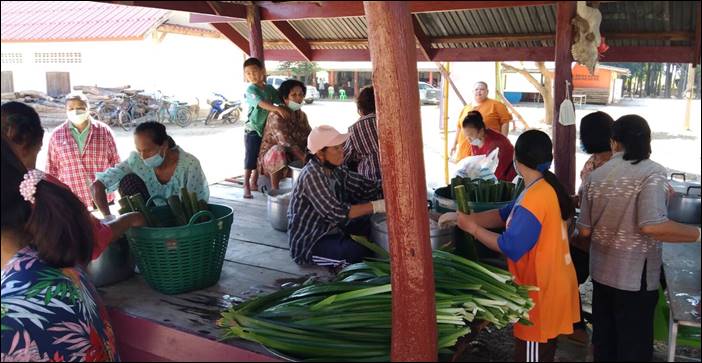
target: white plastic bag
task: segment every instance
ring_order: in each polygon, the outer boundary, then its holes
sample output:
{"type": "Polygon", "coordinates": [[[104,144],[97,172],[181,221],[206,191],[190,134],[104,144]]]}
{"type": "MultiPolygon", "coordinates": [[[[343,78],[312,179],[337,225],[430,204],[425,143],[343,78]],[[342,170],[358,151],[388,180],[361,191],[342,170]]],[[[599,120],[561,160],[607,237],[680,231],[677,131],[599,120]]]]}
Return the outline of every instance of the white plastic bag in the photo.
{"type": "Polygon", "coordinates": [[[498,157],[499,153],[499,148],[495,148],[489,155],[477,155],[466,157],[458,162],[458,169],[455,176],[457,176],[465,178],[489,180],[497,180],[494,174],[498,165],[499,161],[498,157]]]}

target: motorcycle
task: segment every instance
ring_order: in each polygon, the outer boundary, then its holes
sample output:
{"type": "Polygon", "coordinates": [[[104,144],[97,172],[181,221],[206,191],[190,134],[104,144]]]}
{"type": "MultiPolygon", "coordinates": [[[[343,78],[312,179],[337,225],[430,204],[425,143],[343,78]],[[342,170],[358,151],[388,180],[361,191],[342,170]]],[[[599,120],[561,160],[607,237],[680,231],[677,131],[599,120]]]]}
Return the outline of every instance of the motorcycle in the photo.
{"type": "Polygon", "coordinates": [[[207,125],[215,120],[219,120],[225,123],[235,124],[240,120],[241,112],[242,112],[241,101],[230,101],[224,96],[218,93],[214,93],[214,98],[206,100],[209,106],[210,104],[211,109],[205,120],[204,124],[207,125]]]}

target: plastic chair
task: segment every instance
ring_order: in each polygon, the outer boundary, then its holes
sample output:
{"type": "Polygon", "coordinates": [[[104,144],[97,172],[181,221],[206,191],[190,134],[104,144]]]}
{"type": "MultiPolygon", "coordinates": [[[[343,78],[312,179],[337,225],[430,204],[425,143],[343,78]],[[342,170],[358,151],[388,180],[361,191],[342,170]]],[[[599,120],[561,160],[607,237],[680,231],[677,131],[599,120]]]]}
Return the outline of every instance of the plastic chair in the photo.
{"type": "Polygon", "coordinates": [[[340,89],[339,92],[339,99],[342,100],[346,100],[347,98],[346,91],[344,89],[340,89]]]}

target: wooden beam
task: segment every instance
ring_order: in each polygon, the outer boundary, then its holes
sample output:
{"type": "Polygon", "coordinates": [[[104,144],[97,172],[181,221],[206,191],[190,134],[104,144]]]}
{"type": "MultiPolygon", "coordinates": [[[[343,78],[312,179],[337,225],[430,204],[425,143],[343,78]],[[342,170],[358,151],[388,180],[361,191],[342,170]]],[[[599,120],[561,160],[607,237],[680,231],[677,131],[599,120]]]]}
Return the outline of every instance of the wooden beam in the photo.
{"type": "Polygon", "coordinates": [[[572,70],[571,65],[573,61],[571,50],[572,29],[571,20],[576,14],[576,1],[563,1],[558,3],[556,15],[556,42],[555,57],[554,106],[553,135],[555,174],[571,196],[575,194],[575,152],[576,130],[575,125],[563,126],[560,122],[560,105],[564,101],[566,93],[566,87],[568,87],[568,92],[572,94],[572,70]],[[565,84],[568,82],[569,87],[565,84]]]}
{"type": "Polygon", "coordinates": [[[695,56],[695,50],[693,47],[673,46],[667,47],[663,45],[658,47],[610,47],[608,51],[603,54],[600,59],[601,62],[644,62],[667,63],[693,63],[695,56]]]}
{"type": "Polygon", "coordinates": [[[447,80],[455,93],[461,102],[463,107],[465,107],[467,103],[466,101],[457,87],[452,80],[449,72],[440,62],[436,62],[436,65],[445,80],[447,80]]]}
{"type": "Polygon", "coordinates": [[[425,61],[432,61],[436,54],[435,50],[432,47],[431,41],[425,33],[421,27],[419,20],[416,15],[411,15],[413,24],[414,34],[415,38],[424,57],[425,61]]]}
{"type": "MultiPolygon", "coordinates": [[[[337,61],[341,60],[348,61],[370,61],[370,54],[368,49],[346,49],[338,50],[320,49],[314,51],[312,61],[337,61]]],[[[299,51],[295,50],[266,49],[264,52],[266,60],[287,61],[304,61],[306,60],[299,51]]]]}
{"type": "Polygon", "coordinates": [[[701,41],[701,19],[702,17],[700,1],[696,2],[696,26],[695,35],[694,50],[695,60],[693,61],[693,65],[700,65],[701,41]]]}
{"type": "Polygon", "coordinates": [[[308,41],[302,38],[302,36],[292,27],[288,21],[273,21],[272,23],[287,39],[295,48],[307,61],[311,61],[313,58],[313,51],[310,46],[308,41]]]}
{"type": "Polygon", "coordinates": [[[223,35],[227,38],[246,54],[250,56],[250,48],[249,41],[242,35],[228,24],[224,23],[211,24],[223,35]]]}
{"type": "MultiPolygon", "coordinates": [[[[554,61],[555,47],[536,47],[534,48],[456,48],[436,49],[436,55],[434,61],[554,61]]],[[[604,62],[647,62],[670,63],[690,63],[694,58],[695,50],[691,47],[611,47],[600,60],[604,62]]],[[[370,61],[370,55],[368,49],[315,49],[312,61],[370,61]]],[[[295,49],[265,49],[266,59],[277,60],[302,61],[306,59],[295,49]]],[[[418,58],[423,57],[422,51],[417,48],[418,58]]]]}
{"type": "Polygon", "coordinates": [[[392,320],[391,361],[434,361],[438,360],[437,347],[437,333],[432,255],[429,239],[428,212],[426,205],[426,186],[420,113],[417,72],[416,42],[410,14],[407,3],[396,1],[391,2],[365,1],[364,5],[368,24],[369,45],[373,63],[373,82],[375,90],[379,143],[384,195],[387,208],[392,274],[392,320]]]}
{"type": "Polygon", "coordinates": [[[261,26],[260,9],[257,5],[247,5],[247,23],[250,30],[249,45],[250,50],[249,54],[251,57],[258,58],[261,62],[265,62],[264,57],[263,42],[263,38],[261,26]]]}
{"type": "Polygon", "coordinates": [[[554,57],[554,47],[534,47],[532,48],[451,48],[437,49],[436,54],[435,61],[553,61],[554,57]]]}

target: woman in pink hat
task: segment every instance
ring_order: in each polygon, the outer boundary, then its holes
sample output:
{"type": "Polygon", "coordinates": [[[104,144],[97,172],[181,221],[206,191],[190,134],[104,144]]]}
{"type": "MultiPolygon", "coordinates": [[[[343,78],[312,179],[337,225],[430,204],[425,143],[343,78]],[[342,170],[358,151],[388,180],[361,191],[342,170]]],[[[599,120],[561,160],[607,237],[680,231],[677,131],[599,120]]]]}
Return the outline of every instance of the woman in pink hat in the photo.
{"type": "Polygon", "coordinates": [[[324,125],[313,129],[308,137],[307,146],[309,152],[306,165],[303,169],[294,187],[288,214],[288,229],[292,259],[299,264],[339,265],[358,262],[370,255],[371,251],[353,241],[349,235],[369,235],[370,225],[368,217],[373,213],[385,213],[385,204],[382,198],[382,186],[380,181],[370,180],[355,172],[350,171],[344,165],[344,144],[348,138],[348,134],[341,134],[333,127],[324,125]]]}

